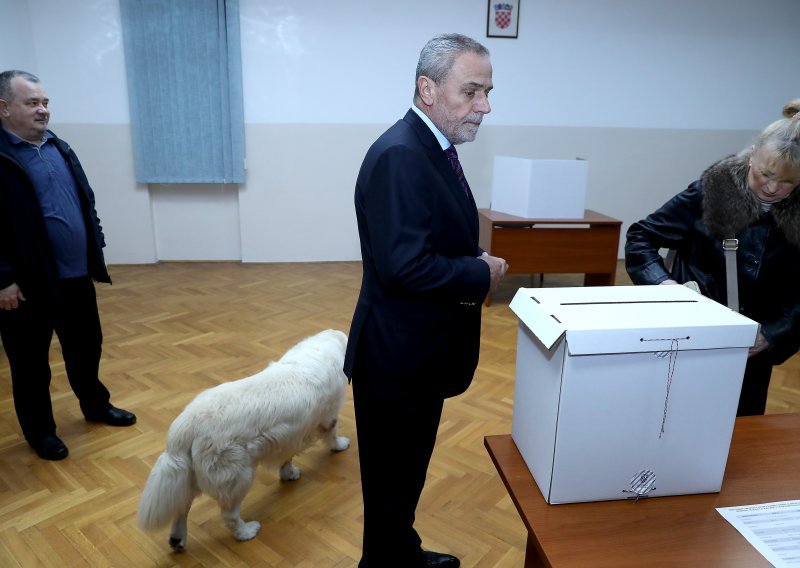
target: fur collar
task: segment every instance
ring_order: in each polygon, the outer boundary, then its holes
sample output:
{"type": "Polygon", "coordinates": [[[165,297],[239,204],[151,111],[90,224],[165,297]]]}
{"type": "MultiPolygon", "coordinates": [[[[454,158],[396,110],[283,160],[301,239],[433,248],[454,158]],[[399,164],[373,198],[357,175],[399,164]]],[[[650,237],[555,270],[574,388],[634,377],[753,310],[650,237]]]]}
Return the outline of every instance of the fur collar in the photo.
{"type": "MultiPolygon", "coordinates": [[[[727,238],[758,221],[763,213],[758,200],[749,189],[747,182],[750,154],[749,150],[736,155],[730,156],[710,166],[701,176],[703,195],[703,220],[710,234],[722,238],[727,238]]],[[[770,212],[776,224],[788,241],[796,247],[800,249],[800,189],[796,189],[789,197],[773,205],[770,212]]]]}

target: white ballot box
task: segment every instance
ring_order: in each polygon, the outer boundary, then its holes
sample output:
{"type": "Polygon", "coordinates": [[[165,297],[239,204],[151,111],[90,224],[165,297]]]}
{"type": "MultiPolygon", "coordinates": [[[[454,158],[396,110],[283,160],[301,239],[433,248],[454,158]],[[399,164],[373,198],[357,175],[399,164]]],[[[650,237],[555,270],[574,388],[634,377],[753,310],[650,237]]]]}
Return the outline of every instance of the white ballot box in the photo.
{"type": "Polygon", "coordinates": [[[512,437],[547,502],[553,504],[720,491],[731,439],[748,349],[754,344],[759,324],[681,285],[560,288],[521,288],[509,306],[519,319],[512,437]]]}
{"type": "Polygon", "coordinates": [[[540,159],[530,159],[501,156],[495,156],[494,163],[490,208],[495,211],[526,218],[545,218],[568,219],[583,218],[585,213],[588,161],[580,159],[570,160],[540,159]]]}

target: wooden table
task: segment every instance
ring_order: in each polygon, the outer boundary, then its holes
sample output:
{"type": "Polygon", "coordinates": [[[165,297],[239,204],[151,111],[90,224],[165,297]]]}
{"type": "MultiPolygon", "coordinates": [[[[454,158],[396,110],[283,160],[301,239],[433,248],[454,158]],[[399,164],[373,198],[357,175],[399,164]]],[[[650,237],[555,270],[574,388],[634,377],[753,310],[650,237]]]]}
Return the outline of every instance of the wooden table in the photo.
{"type": "Polygon", "coordinates": [[[800,499],[800,414],[778,414],[737,418],[721,493],[648,498],[637,501],[614,501],[552,505],[546,503],[510,435],[486,436],[485,445],[528,531],[525,567],[642,567],[646,566],[751,568],[771,566],[757,550],[726,520],[717,512],[715,508],[800,499]]]}
{"type": "MultiPolygon", "coordinates": [[[[479,241],[480,247],[491,255],[503,258],[509,263],[509,273],[541,274],[550,273],[585,273],[584,286],[614,285],[616,270],[621,221],[587,209],[582,219],[543,219],[523,218],[487,209],[479,209],[480,236],[479,241]]],[[[491,300],[487,298],[487,306],[491,300]]]]}

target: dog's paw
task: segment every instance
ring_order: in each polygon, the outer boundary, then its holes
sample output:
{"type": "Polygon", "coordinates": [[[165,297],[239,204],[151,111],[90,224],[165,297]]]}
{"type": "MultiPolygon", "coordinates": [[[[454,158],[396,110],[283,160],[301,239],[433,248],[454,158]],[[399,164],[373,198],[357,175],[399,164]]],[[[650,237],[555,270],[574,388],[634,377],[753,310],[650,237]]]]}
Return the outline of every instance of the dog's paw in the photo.
{"type": "Polygon", "coordinates": [[[349,438],[341,436],[335,438],[335,442],[331,450],[336,452],[343,451],[349,448],[350,444],[349,438]]]}
{"type": "Polygon", "coordinates": [[[301,470],[292,464],[291,462],[287,462],[280,467],[279,474],[281,479],[285,481],[291,481],[296,480],[300,478],[301,470]]]}
{"type": "Polygon", "coordinates": [[[170,536],[169,540],[169,544],[172,550],[176,552],[183,552],[185,549],[185,544],[186,544],[184,539],[178,537],[170,536]]]}
{"type": "Polygon", "coordinates": [[[246,541],[255,537],[258,533],[260,531],[261,525],[258,521],[241,522],[233,536],[240,541],[246,541]]]}

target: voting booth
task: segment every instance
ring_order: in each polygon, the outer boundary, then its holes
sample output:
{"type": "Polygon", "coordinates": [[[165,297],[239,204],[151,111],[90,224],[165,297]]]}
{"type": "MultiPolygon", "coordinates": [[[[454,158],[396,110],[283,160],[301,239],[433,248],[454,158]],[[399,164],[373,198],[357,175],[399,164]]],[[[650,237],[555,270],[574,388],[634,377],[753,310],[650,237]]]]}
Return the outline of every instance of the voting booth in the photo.
{"type": "Polygon", "coordinates": [[[580,159],[569,160],[547,159],[529,159],[495,155],[490,206],[491,210],[526,218],[541,218],[572,219],[584,217],[588,171],[588,161],[580,159]]]}
{"type": "Polygon", "coordinates": [[[713,492],[720,491],[732,434],[748,349],[754,344],[759,324],[685,287],[677,285],[562,288],[521,288],[509,306],[519,319],[512,437],[547,502],[551,504],[713,492]]]}

